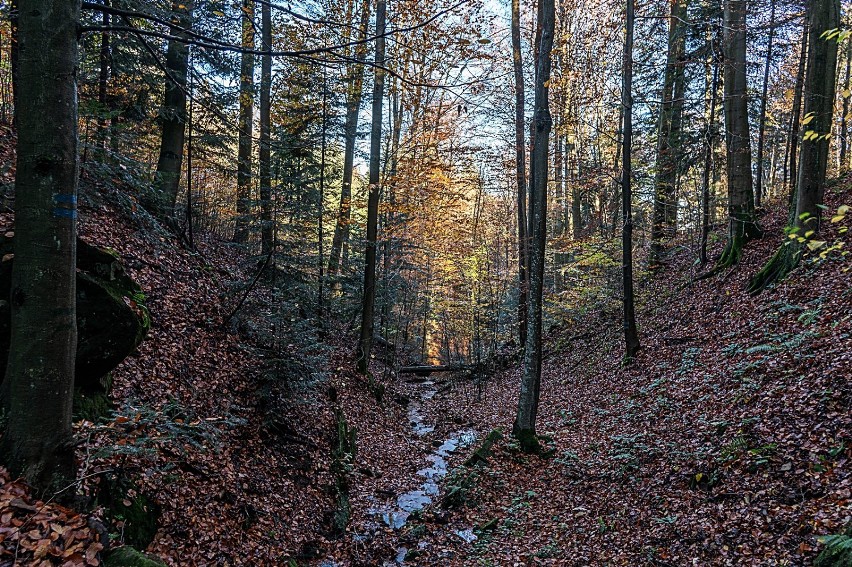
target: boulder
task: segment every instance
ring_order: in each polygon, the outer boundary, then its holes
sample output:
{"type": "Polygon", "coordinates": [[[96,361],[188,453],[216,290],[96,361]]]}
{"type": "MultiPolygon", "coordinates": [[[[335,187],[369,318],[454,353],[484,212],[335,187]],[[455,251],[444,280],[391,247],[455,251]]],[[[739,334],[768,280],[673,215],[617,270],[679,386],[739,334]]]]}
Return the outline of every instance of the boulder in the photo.
{"type": "MultiPolygon", "coordinates": [[[[127,275],[117,253],[92,246],[78,239],[77,276],[77,310],[78,342],[76,363],[75,388],[84,393],[105,392],[108,388],[107,374],[137,348],[150,328],[150,317],[144,303],[145,297],[137,283],[127,275]]],[[[5,374],[10,338],[10,307],[9,302],[13,256],[13,232],[0,237],[0,324],[0,373],[5,374]]]]}

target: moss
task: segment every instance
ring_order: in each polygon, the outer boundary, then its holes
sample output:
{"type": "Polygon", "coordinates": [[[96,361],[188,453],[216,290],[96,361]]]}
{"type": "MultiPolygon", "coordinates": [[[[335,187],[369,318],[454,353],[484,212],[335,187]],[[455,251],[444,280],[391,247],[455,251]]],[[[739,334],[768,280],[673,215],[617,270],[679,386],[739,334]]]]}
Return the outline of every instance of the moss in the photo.
{"type": "Polygon", "coordinates": [[[763,232],[757,223],[753,212],[740,211],[733,214],[736,219],[734,229],[722,254],[713,271],[714,272],[734,266],[740,261],[743,249],[746,243],[753,239],[757,239],[763,237],[763,232]]]}
{"type": "Polygon", "coordinates": [[[533,429],[519,429],[513,433],[514,437],[516,438],[520,446],[521,451],[525,453],[539,455],[542,451],[542,447],[538,437],[533,429]]]}
{"type": "Polygon", "coordinates": [[[139,548],[145,548],[152,542],[157,532],[160,513],[160,507],[145,495],[140,493],[134,483],[126,477],[110,473],[102,477],[100,490],[97,500],[99,504],[105,507],[107,517],[111,523],[122,522],[123,526],[121,531],[124,542],[139,548]]]}
{"type": "Polygon", "coordinates": [[[165,563],[158,558],[143,553],[130,546],[124,546],[114,550],[108,554],[103,563],[105,567],[165,567],[165,563]]]}
{"type": "Polygon", "coordinates": [[[768,287],[781,281],[795,269],[801,259],[804,250],[801,244],[795,241],[787,240],[776,252],[764,266],[751,280],[747,289],[748,293],[755,295],[763,291],[768,287]]]}
{"type": "Polygon", "coordinates": [[[112,403],[107,394],[103,392],[86,392],[79,389],[75,389],[73,404],[73,417],[75,421],[84,420],[95,423],[108,416],[110,412],[113,408],[112,403]]]}
{"type": "Polygon", "coordinates": [[[356,438],[358,433],[354,427],[349,426],[341,409],[335,409],[335,420],[336,426],[335,433],[336,439],[332,449],[332,463],[331,468],[334,478],[335,506],[332,529],[335,534],[340,535],[344,533],[351,516],[351,506],[349,496],[349,475],[352,470],[357,448],[356,438]]]}
{"type": "Polygon", "coordinates": [[[465,460],[464,464],[467,466],[473,466],[477,464],[486,462],[488,458],[491,454],[491,450],[495,442],[502,438],[502,431],[498,428],[492,430],[483,440],[477,449],[465,460]]]}

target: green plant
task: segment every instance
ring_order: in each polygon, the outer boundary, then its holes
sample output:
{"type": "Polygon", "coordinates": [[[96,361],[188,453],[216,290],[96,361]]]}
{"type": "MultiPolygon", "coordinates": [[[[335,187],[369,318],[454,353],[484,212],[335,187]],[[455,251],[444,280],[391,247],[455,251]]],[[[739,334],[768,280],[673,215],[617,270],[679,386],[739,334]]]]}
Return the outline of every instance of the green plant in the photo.
{"type": "Polygon", "coordinates": [[[847,527],[844,534],[831,535],[819,537],[818,541],[826,546],[814,562],[815,567],[852,567],[852,522],[847,527]]]}

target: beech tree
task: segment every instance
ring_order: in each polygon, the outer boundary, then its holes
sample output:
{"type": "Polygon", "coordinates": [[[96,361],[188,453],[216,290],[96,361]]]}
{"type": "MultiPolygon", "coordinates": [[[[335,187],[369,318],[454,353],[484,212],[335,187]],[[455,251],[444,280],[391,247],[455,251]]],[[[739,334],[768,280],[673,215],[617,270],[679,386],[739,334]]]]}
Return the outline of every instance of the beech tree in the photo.
{"type": "Polygon", "coordinates": [[[534,106],[534,143],[531,161],[529,214],[530,218],[529,277],[529,289],[527,319],[527,334],[524,352],[524,362],[517,415],[513,427],[513,434],[519,441],[523,450],[529,452],[536,452],[540,450],[535,427],[540,394],[542,342],[542,301],[545,257],[547,205],[547,187],[549,164],[549,136],[551,128],[551,118],[548,95],[555,24],[555,0],[539,0],[539,27],[541,32],[536,61],[537,67],[534,106]]]}
{"type": "Polygon", "coordinates": [[[823,201],[836,87],[836,69],[838,46],[836,29],[840,24],[840,0],[810,0],[808,6],[808,55],[804,89],[804,131],[799,156],[798,177],[791,202],[791,223],[787,230],[790,237],[750,282],[749,291],[755,293],[782,279],[797,266],[807,246],[818,242],[817,237],[820,231],[821,207],[823,201]]]}
{"type": "MultiPolygon", "coordinates": [[[[162,126],[159,154],[152,190],[143,196],[142,204],[150,212],[163,221],[172,220],[178,192],[183,159],[186,125],[187,85],[189,45],[178,39],[173,39],[168,42],[165,70],[165,89],[160,118],[162,126]]],[[[175,1],[172,7],[176,24],[169,32],[177,38],[186,39],[191,28],[194,2],[190,1],[185,2],[175,1]]]]}
{"type": "Polygon", "coordinates": [[[242,46],[245,50],[241,55],[239,103],[237,177],[236,222],[234,233],[234,242],[245,243],[248,239],[248,227],[250,219],[251,203],[252,152],[254,107],[254,78],[255,62],[253,53],[255,41],[254,0],[242,0],[242,46]]]}
{"type": "Polygon", "coordinates": [[[659,115],[654,202],[649,263],[654,268],[661,262],[664,243],[675,236],[677,219],[677,181],[681,160],[681,127],[684,101],[685,71],[684,67],[687,5],[687,0],[672,0],[670,12],[667,59],[664,77],[662,102],[659,115]]]}
{"type": "Polygon", "coordinates": [[[746,20],[747,0],[724,0],[724,105],[729,204],[729,227],[728,242],[717,264],[717,269],[729,267],[739,262],[744,246],[749,240],[763,236],[755,215],[752,179],[746,65],[746,20]]]}
{"type": "Polygon", "coordinates": [[[18,105],[16,111],[18,127],[14,254],[11,289],[11,342],[3,389],[3,406],[8,420],[2,440],[2,458],[14,475],[20,475],[40,491],[59,490],[75,477],[71,418],[77,336],[76,323],[76,210],[78,174],[77,139],[77,29],[81,1],[27,0],[20,11],[18,23],[19,61],[18,105]]]}
{"type": "Polygon", "coordinates": [[[379,0],[376,13],[376,44],[372,112],[371,142],[369,172],[369,187],[366,242],[361,326],[360,335],[356,356],[357,371],[365,375],[368,369],[374,328],[374,315],[376,288],[376,264],[378,213],[381,184],[382,110],[384,93],[385,33],[386,5],[385,0],[379,0]]]}
{"type": "Polygon", "coordinates": [[[631,176],[632,172],[632,139],[633,135],[632,116],[633,111],[632,92],[634,19],[634,0],[626,0],[625,35],[623,62],[622,104],[623,108],[623,140],[622,149],[623,153],[622,178],[622,252],[623,288],[623,324],[625,335],[625,357],[628,362],[634,358],[640,346],[635,318],[633,283],[632,235],[633,229],[631,176]]]}
{"type": "Polygon", "coordinates": [[[528,279],[527,275],[528,245],[526,229],[526,174],[525,151],[525,107],[524,78],[521,49],[520,12],[519,0],[511,0],[511,30],[513,66],[515,82],[515,145],[516,167],[517,202],[518,252],[518,324],[519,344],[523,347],[526,341],[527,329],[527,313],[528,279]]]}

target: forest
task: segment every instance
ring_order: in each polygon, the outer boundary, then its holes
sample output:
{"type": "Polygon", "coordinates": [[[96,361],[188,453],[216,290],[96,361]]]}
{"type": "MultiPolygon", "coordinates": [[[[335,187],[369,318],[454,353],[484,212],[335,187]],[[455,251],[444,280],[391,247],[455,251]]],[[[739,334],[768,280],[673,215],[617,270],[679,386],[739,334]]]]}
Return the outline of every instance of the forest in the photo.
{"type": "Polygon", "coordinates": [[[852,566],[852,22],[852,3],[827,0],[0,0],[0,566],[536,566],[852,566]]]}

